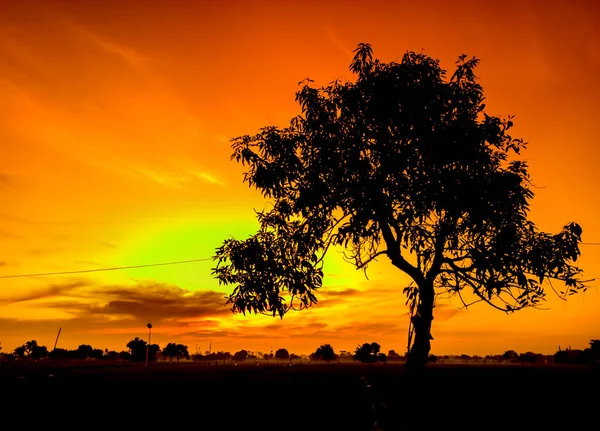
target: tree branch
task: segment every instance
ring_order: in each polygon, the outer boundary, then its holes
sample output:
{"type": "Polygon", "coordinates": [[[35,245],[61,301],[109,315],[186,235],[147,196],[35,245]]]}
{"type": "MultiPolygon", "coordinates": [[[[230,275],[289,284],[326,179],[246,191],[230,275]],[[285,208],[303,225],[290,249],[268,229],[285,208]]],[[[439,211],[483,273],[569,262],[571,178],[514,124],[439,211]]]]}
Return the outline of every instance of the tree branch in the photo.
{"type": "Polygon", "coordinates": [[[380,222],[382,234],[388,247],[386,252],[392,263],[395,266],[410,276],[418,285],[422,285],[425,281],[425,278],[419,269],[410,264],[402,255],[400,250],[399,241],[394,236],[389,226],[386,222],[380,222]]]}
{"type": "Polygon", "coordinates": [[[440,269],[444,259],[443,255],[444,251],[444,247],[446,240],[445,226],[440,220],[439,224],[440,230],[435,240],[434,247],[434,257],[432,263],[428,272],[427,273],[426,278],[431,284],[440,273],[440,269]]]}
{"type": "Polygon", "coordinates": [[[384,250],[376,253],[370,257],[364,262],[362,262],[359,264],[358,264],[356,269],[361,269],[367,265],[373,260],[377,258],[379,256],[383,254],[387,254],[388,252],[388,250],[384,250]]]}

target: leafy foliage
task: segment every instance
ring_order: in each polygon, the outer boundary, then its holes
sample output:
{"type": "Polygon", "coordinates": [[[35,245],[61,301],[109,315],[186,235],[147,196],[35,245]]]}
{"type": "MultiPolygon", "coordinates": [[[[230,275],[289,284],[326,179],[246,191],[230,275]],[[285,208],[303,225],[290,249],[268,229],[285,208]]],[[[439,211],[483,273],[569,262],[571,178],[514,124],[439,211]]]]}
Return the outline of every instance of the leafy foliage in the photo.
{"type": "Polygon", "coordinates": [[[365,270],[370,262],[383,255],[414,281],[404,290],[414,323],[420,318],[429,322],[419,328],[428,333],[436,295],[443,292],[462,297],[463,289],[469,289],[478,299],[506,312],[537,305],[545,298],[544,283],[559,279],[566,287],[561,297],[587,289],[575,262],[580,254],[581,226],[570,222],[557,234],[542,233],[527,216],[532,195],[527,163],[518,157],[527,144],[509,134],[514,121],[485,114],[484,93],[474,72],[480,60],[460,55],[454,73],[448,78],[438,61],[422,53],[406,52],[400,62],[385,63],[373,58],[370,44],[358,44],[350,69],[356,76],[356,82],[335,81],[320,88],[311,87],[312,80],[301,81],[296,97],[302,112],[284,128],[269,125],[255,134],[232,139],[233,158],[247,168],[243,181],[259,190],[272,204],[272,209],[257,212],[260,230],[246,240],[228,239],[216,250],[214,274],[220,283],[235,286],[227,299],[234,312],[263,313],[281,317],[290,310],[307,308],[318,302],[315,293],[323,284],[323,258],[331,246],[344,247],[356,268],[365,270]]]}
{"type": "Polygon", "coordinates": [[[188,348],[188,346],[182,344],[174,343],[168,343],[165,347],[162,352],[163,356],[170,358],[171,362],[175,357],[178,361],[183,358],[188,359],[190,358],[188,348]]]}
{"type": "Polygon", "coordinates": [[[287,349],[278,349],[275,353],[275,359],[280,360],[286,360],[290,359],[290,355],[287,349]]]}
{"type": "Polygon", "coordinates": [[[18,358],[22,358],[26,357],[35,360],[46,358],[48,354],[47,346],[39,345],[36,340],[31,340],[20,346],[14,349],[14,356],[18,358]]]}
{"type": "Polygon", "coordinates": [[[365,343],[362,345],[357,346],[354,356],[353,355],[354,360],[364,362],[376,362],[380,360],[384,360],[385,356],[384,354],[380,354],[380,345],[375,342],[370,343],[365,343]]]}
{"type": "Polygon", "coordinates": [[[244,361],[246,360],[248,356],[248,352],[246,350],[242,350],[237,352],[233,355],[233,360],[236,361],[244,361]]]}
{"type": "MultiPolygon", "coordinates": [[[[144,362],[146,359],[146,348],[147,342],[139,337],[135,337],[134,339],[128,342],[126,346],[129,350],[130,355],[128,359],[134,362],[144,362]]],[[[160,350],[159,346],[155,344],[150,344],[148,347],[148,357],[149,361],[153,361],[160,350]]]]}
{"type": "Polygon", "coordinates": [[[308,356],[312,360],[318,360],[329,361],[337,359],[338,355],[337,357],[333,348],[330,344],[324,344],[317,348],[317,350],[312,354],[308,356]]]}

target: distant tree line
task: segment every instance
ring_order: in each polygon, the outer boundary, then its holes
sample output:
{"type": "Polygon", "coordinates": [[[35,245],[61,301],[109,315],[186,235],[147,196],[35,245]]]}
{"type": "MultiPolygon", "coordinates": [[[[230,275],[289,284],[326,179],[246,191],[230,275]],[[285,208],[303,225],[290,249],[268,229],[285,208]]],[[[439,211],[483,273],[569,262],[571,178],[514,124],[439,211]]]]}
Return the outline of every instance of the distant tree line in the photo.
{"type": "Polygon", "coordinates": [[[136,337],[125,345],[127,349],[119,352],[106,349],[95,349],[90,345],[82,344],[78,348],[73,350],[58,348],[48,351],[47,346],[39,345],[36,340],[31,340],[15,348],[12,353],[1,352],[0,347],[0,360],[4,362],[15,360],[43,360],[47,359],[66,360],[121,360],[131,362],[146,362],[146,350],[148,350],[148,358],[151,362],[157,360],[160,355],[164,360],[183,359],[191,359],[188,350],[188,346],[177,343],[168,343],[165,348],[161,350],[160,346],[156,344],[150,344],[147,349],[147,341],[136,337]]]}
{"type": "MultiPolygon", "coordinates": [[[[149,344],[144,340],[136,336],[126,344],[127,350],[119,351],[95,349],[90,345],[83,344],[73,350],[58,348],[48,351],[47,347],[38,344],[36,340],[31,340],[15,348],[12,353],[2,352],[2,347],[0,342],[0,363],[15,360],[113,360],[136,363],[145,362],[147,351],[149,361],[156,361],[160,358],[171,361],[190,360],[209,363],[239,363],[247,361],[274,361],[278,363],[300,364],[303,360],[313,362],[352,361],[367,363],[405,362],[407,357],[389,349],[387,354],[381,352],[381,346],[375,342],[358,345],[353,353],[341,350],[338,355],[330,344],[321,344],[314,352],[307,356],[292,354],[285,348],[279,348],[273,353],[252,352],[247,350],[241,350],[234,353],[223,351],[189,354],[188,346],[178,343],[168,343],[162,350],[158,344],[149,344]]],[[[537,364],[571,364],[600,365],[600,340],[594,339],[589,342],[589,347],[584,349],[559,349],[554,355],[546,355],[531,352],[519,353],[513,350],[506,351],[502,354],[481,356],[475,355],[429,355],[428,360],[431,364],[439,362],[537,364]]]]}

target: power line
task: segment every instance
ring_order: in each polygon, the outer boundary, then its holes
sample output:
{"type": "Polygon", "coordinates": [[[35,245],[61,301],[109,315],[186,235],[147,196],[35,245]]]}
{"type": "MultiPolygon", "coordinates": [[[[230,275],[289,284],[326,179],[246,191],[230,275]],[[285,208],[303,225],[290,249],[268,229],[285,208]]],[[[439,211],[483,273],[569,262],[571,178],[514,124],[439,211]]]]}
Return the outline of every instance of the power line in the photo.
{"type": "Polygon", "coordinates": [[[24,274],[10,275],[0,276],[0,279],[28,277],[41,276],[60,275],[73,274],[86,273],[106,271],[119,270],[139,268],[172,265],[183,264],[204,261],[212,260],[212,258],[205,258],[201,259],[197,259],[180,261],[169,262],[138,265],[115,267],[102,268],[94,269],[71,271],[60,272],[38,273],[24,274]]]}
{"type": "MultiPolygon", "coordinates": [[[[103,268],[84,270],[71,271],[57,272],[41,273],[21,274],[0,276],[0,279],[31,277],[40,276],[63,275],[85,273],[109,271],[151,267],[182,264],[212,260],[212,258],[200,258],[202,259],[197,259],[150,264],[114,267],[103,268]]],[[[581,242],[580,245],[585,245],[600,246],[600,242],[581,242]]]]}

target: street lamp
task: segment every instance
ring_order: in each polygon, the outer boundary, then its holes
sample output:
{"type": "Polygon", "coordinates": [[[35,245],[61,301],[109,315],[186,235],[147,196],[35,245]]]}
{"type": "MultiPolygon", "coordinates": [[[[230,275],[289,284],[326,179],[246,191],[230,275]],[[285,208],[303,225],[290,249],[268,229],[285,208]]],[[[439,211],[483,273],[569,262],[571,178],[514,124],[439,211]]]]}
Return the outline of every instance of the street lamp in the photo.
{"type": "Polygon", "coordinates": [[[147,325],[149,332],[149,339],[148,343],[146,347],[146,367],[147,371],[149,367],[149,358],[150,360],[149,352],[151,341],[151,331],[152,325],[153,324],[149,323],[147,325]]]}

